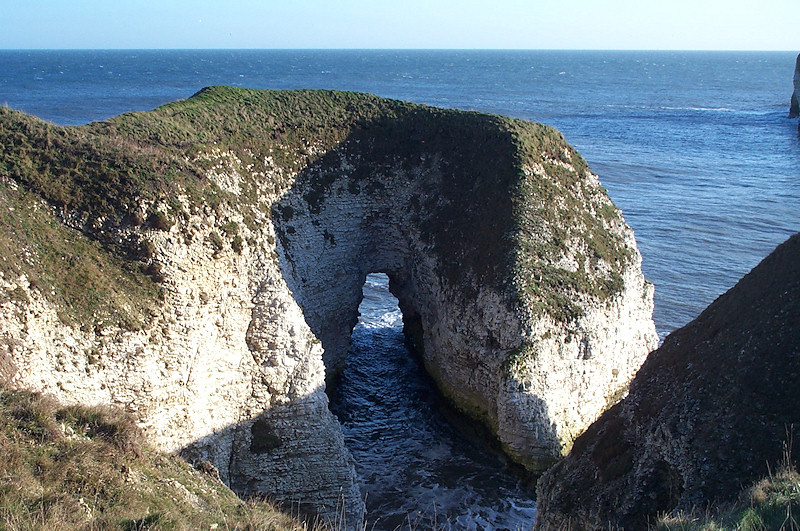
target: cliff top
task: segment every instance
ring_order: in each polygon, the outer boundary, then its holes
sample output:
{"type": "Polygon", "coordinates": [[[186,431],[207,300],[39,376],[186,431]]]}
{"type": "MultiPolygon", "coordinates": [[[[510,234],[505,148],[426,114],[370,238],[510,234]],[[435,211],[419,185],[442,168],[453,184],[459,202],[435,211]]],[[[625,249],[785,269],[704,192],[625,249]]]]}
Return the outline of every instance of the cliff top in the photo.
{"type": "MultiPolygon", "coordinates": [[[[209,86],[188,99],[145,112],[127,113],[109,120],[76,127],[59,127],[7,108],[0,109],[0,191],[0,199],[18,214],[0,219],[0,249],[7,249],[1,269],[12,280],[23,273],[63,299],[64,306],[136,327],[146,320],[146,301],[157,300],[159,287],[134,263],[140,250],[127,248],[118,239],[118,228],[135,227],[169,229],[172,224],[197,213],[237,211],[252,230],[259,215],[271,216],[271,205],[263,200],[265,191],[277,197],[290,187],[296,175],[312,164],[336,163],[335,149],[355,154],[364,162],[356,176],[368,180],[370,172],[431,158],[442,160],[444,207],[428,225],[426,236],[442,255],[459,257],[444,274],[453,277],[465,274],[533,302],[534,310],[565,320],[581,314],[575,297],[604,297],[622,288],[621,269],[635,254],[616,230],[625,222],[596,181],[587,180],[586,163],[558,131],[544,125],[480,113],[440,109],[354,93],[315,90],[268,91],[209,86]],[[202,154],[217,150],[234,153],[248,171],[238,194],[228,193],[207,177],[213,161],[202,154]],[[90,272],[75,264],[67,284],[54,257],[89,253],[95,265],[90,272]],[[27,263],[9,251],[23,245],[33,258],[27,263]],[[93,284],[101,287],[94,300],[85,300],[84,293],[93,284]],[[471,252],[470,239],[481,239],[483,253],[471,252]],[[121,308],[134,307],[132,319],[121,308]],[[113,309],[108,301],[125,298],[113,309]],[[567,258],[575,267],[559,266],[567,258]],[[116,276],[125,280],[115,288],[116,276]]],[[[324,196],[326,182],[320,181],[313,192],[324,196]]]]}

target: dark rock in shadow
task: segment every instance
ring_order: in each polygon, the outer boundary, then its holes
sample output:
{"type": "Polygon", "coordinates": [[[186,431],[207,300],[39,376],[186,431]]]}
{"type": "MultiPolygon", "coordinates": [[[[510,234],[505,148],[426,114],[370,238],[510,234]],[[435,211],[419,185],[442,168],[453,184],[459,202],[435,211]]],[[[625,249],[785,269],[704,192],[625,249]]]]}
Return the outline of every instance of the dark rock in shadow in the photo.
{"type": "Polygon", "coordinates": [[[341,523],[343,515],[346,519],[343,528],[355,526],[361,517],[359,505],[352,502],[361,498],[349,466],[333,466],[332,463],[352,463],[352,458],[345,449],[340,428],[327,407],[324,391],[321,387],[307,397],[297,398],[275,406],[262,414],[204,437],[183,449],[179,454],[197,468],[217,476],[241,497],[274,496],[279,503],[312,519],[319,516],[331,524],[341,523]],[[223,463],[227,465],[214,467],[211,463],[223,463]]]}
{"type": "Polygon", "coordinates": [[[629,396],[600,417],[575,443],[568,457],[543,476],[537,487],[538,511],[536,529],[644,529],[661,514],[705,508],[711,503],[732,501],[744,486],[767,474],[782,458],[788,440],[795,462],[800,454],[800,439],[788,436],[791,426],[800,424],[800,256],[800,233],[787,240],[691,323],[669,335],[659,349],[652,352],[632,383],[629,396]]]}

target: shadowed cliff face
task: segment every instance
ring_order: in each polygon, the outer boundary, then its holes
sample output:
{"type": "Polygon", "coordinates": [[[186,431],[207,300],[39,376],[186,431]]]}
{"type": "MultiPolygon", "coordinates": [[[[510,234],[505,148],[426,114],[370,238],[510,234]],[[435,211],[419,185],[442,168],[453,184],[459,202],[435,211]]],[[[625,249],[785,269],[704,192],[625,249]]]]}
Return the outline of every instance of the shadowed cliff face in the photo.
{"type": "Polygon", "coordinates": [[[351,519],[361,508],[354,468],[324,394],[325,373],[342,367],[367,272],[387,272],[410,333],[422,344],[426,366],[448,399],[492,429],[511,458],[538,472],[558,458],[584,428],[614,401],[657,340],[652,320],[652,287],[643,280],[633,234],[581,157],[550,127],[500,117],[429,108],[364,95],[325,91],[273,92],[211,87],[182,102],[81,127],[60,128],[8,109],[0,109],[0,205],[2,364],[15,386],[53,393],[66,402],[115,403],[136,414],[148,437],[160,448],[211,462],[239,493],[261,492],[307,504],[331,516],[342,502],[351,519]]]}
{"type": "Polygon", "coordinates": [[[513,287],[502,285],[511,277],[515,264],[510,258],[514,250],[513,188],[515,184],[514,149],[510,133],[495,117],[444,112],[439,116],[420,111],[388,120],[381,120],[355,132],[300,173],[291,188],[273,207],[273,219],[282,249],[282,270],[316,335],[324,342],[327,369],[334,373],[341,369],[361,296],[361,287],[368,272],[386,272],[392,280],[392,287],[411,315],[418,314],[415,291],[422,285],[471,282],[469,297],[477,296],[476,285],[483,285],[506,297],[506,305],[516,296],[513,287]]]}
{"type": "Polygon", "coordinates": [[[607,528],[641,529],[661,514],[676,510],[703,509],[708,503],[732,501],[742,488],[763,476],[781,460],[785,444],[794,443],[791,454],[796,461],[800,447],[798,437],[791,438],[790,427],[800,424],[800,384],[800,235],[794,235],[689,324],[669,335],[661,347],[650,355],[631,384],[629,396],[599,418],[575,443],[568,457],[546,474],[538,483],[537,529],[586,529],[607,528]]]}

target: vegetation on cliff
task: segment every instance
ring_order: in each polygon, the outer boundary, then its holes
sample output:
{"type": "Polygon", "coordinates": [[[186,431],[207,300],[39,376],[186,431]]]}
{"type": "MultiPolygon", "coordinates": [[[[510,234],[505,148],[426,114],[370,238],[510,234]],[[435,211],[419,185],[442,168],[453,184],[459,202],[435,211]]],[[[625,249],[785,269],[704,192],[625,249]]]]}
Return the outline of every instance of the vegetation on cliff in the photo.
{"type": "MultiPolygon", "coordinates": [[[[615,228],[623,221],[599,185],[588,185],[586,164],[555,129],[533,123],[470,112],[438,109],[359,94],[330,91],[265,91],[210,86],[185,100],[79,127],[59,127],[7,108],[0,109],[0,198],[10,206],[25,201],[17,215],[0,219],[4,249],[25,245],[35,264],[6,259],[1,267],[8,281],[23,275],[47,286],[41,292],[88,323],[98,313],[126,327],[140,327],[148,307],[157,304],[159,273],[137,263],[142,251],[120,240],[118,228],[133,227],[167,230],[194,212],[237,212],[252,230],[257,219],[272,215],[270,199],[286,191],[298,174],[312,167],[336,167],[338,151],[353,154],[363,162],[354,170],[354,193],[367,186],[373,173],[436,162],[444,183],[441,193],[419,198],[422,231],[440,257],[445,278],[457,279],[467,275],[529,302],[534,310],[564,321],[582,313],[578,301],[587,296],[604,298],[622,288],[621,271],[633,255],[615,228]],[[208,153],[233,153],[243,169],[238,192],[223,189],[208,175],[217,160],[208,153]],[[79,256],[86,252],[95,255],[91,272],[78,263],[71,276],[82,280],[73,288],[63,283],[62,256],[79,256]],[[94,290],[93,300],[82,299],[81,293],[94,290]],[[48,208],[35,207],[37,198],[48,208]]],[[[331,172],[319,171],[307,198],[310,204],[324,200],[331,172]]],[[[241,252],[244,242],[233,235],[229,244],[241,252]]]]}
{"type": "Polygon", "coordinates": [[[36,194],[12,181],[0,182],[0,276],[11,286],[11,290],[0,290],[0,303],[12,299],[23,308],[30,302],[25,287],[53,302],[61,321],[74,326],[99,330],[111,326],[133,330],[142,328],[150,319],[150,310],[161,295],[161,290],[153,278],[145,273],[139,262],[129,259],[126,254],[61,222],[51,207],[36,194]]]}
{"type": "Polygon", "coordinates": [[[179,458],[154,451],[148,447],[131,417],[120,411],[101,407],[63,406],[51,398],[28,392],[0,389],[0,528],[11,531],[26,529],[66,530],[119,529],[162,529],[183,530],[206,529],[270,530],[307,529],[306,525],[280,511],[267,502],[244,502],[220,482],[210,465],[204,473],[194,469],[179,458]]]}
{"type": "Polygon", "coordinates": [[[721,507],[714,507],[674,516],[665,516],[654,526],[656,531],[765,531],[769,530],[792,531],[800,530],[800,474],[787,460],[778,470],[741,492],[736,501],[721,507]]]}

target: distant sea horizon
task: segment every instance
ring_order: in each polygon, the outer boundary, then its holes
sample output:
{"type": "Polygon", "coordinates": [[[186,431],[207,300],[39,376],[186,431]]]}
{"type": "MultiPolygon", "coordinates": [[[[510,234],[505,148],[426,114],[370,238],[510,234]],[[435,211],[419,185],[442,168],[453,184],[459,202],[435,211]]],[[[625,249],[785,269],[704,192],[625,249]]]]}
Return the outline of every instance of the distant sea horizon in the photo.
{"type": "Polygon", "coordinates": [[[425,48],[421,47],[397,48],[372,48],[346,47],[338,48],[334,47],[320,48],[311,47],[305,48],[259,48],[255,47],[247,48],[156,48],[142,47],[120,48],[101,48],[0,48],[0,52],[5,51],[76,51],[80,52],[107,51],[162,51],[166,52],[177,51],[197,51],[201,52],[230,51],[253,51],[262,52],[285,51],[309,51],[322,52],[333,51],[337,52],[342,51],[358,52],[363,51],[375,51],[428,52],[447,51],[490,52],[610,52],[653,52],[702,53],[706,52],[717,53],[800,53],[794,50],[784,49],[779,50],[775,49],[704,49],[616,48],[476,48],[425,48]]]}

